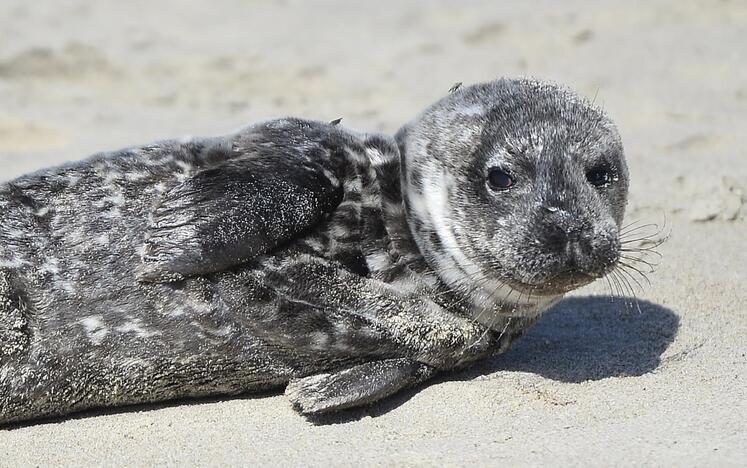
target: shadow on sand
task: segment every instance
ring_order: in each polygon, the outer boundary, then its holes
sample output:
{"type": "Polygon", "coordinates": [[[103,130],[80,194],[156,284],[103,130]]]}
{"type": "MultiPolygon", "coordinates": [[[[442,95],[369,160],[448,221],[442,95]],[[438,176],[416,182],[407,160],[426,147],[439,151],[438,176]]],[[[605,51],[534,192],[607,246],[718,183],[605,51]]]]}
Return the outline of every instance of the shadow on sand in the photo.
{"type": "Polygon", "coordinates": [[[544,313],[538,323],[512,345],[511,349],[495,359],[477,366],[463,373],[466,379],[498,371],[521,371],[534,373],[554,380],[573,383],[619,376],[640,376],[657,368],[662,354],[676,337],[679,326],[679,318],[672,310],[641,299],[637,304],[603,296],[567,298],[544,313]]]}

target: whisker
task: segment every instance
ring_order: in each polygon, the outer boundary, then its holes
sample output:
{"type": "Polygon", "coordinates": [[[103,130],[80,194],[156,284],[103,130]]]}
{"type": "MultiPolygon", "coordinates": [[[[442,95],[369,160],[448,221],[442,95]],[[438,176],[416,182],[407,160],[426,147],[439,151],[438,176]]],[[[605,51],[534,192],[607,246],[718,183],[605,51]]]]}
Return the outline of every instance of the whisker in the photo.
{"type": "Polygon", "coordinates": [[[653,233],[649,235],[644,236],[632,239],[621,239],[620,243],[623,245],[632,243],[636,242],[640,242],[656,238],[661,234],[657,232],[658,233],[653,233]]]}
{"type": "MultiPolygon", "coordinates": [[[[469,349],[483,339],[493,328],[497,320],[501,318],[497,313],[496,315],[491,321],[490,325],[486,327],[484,331],[476,341],[466,349],[469,349]]],[[[507,322],[497,340],[500,344],[500,340],[511,322],[511,317],[508,317],[507,322]]],[[[511,289],[505,297],[501,302],[502,304],[506,302],[510,296],[515,290],[511,289]]],[[[484,308],[478,316],[481,317],[481,314],[488,309],[484,308]]],[[[475,320],[479,321],[477,317],[475,320]]]]}
{"type": "Polygon", "coordinates": [[[620,229],[623,230],[628,228],[634,226],[642,221],[642,219],[638,219],[634,221],[633,221],[622,226],[620,229]]]}
{"type": "Polygon", "coordinates": [[[621,255],[620,258],[622,260],[626,260],[645,264],[646,265],[651,269],[650,271],[652,274],[659,265],[658,263],[652,263],[642,258],[638,257],[629,256],[625,255],[621,255]]]}
{"type": "Polygon", "coordinates": [[[619,236],[622,237],[632,234],[634,232],[650,227],[654,227],[657,229],[656,233],[660,232],[660,229],[657,223],[648,223],[646,224],[634,227],[627,229],[622,228],[619,232],[619,236]]]}
{"type": "MultiPolygon", "coordinates": [[[[620,262],[619,266],[623,268],[619,270],[621,274],[623,274],[630,278],[638,286],[640,291],[643,291],[644,289],[643,285],[637,280],[630,271],[629,271],[625,269],[629,267],[628,266],[620,262]]],[[[645,278],[647,282],[649,278],[644,277],[645,278]]],[[[650,288],[650,280],[648,284],[650,288]]]]}
{"type": "Polygon", "coordinates": [[[647,254],[652,254],[658,256],[659,258],[663,258],[663,255],[657,251],[655,249],[656,245],[652,247],[648,248],[621,248],[620,250],[621,252],[636,253],[640,253],[644,252],[647,254]]]}
{"type": "Polygon", "coordinates": [[[499,344],[500,346],[500,341],[505,334],[513,319],[513,317],[508,317],[506,323],[498,337],[497,342],[498,340],[499,344]]]}
{"type": "MultiPolygon", "coordinates": [[[[651,283],[648,277],[639,269],[631,265],[627,264],[623,262],[620,262],[617,264],[626,269],[634,271],[640,275],[647,283],[649,287],[651,287],[651,283]]],[[[643,291],[643,288],[640,289],[643,291]]]]}
{"type": "MultiPolygon", "coordinates": [[[[475,321],[480,322],[487,310],[487,306],[486,308],[484,304],[476,317],[475,316],[475,321]]],[[[479,289],[482,285],[487,283],[487,279],[482,277],[482,281],[477,283],[474,285],[474,289],[479,289]]],[[[514,289],[510,289],[508,295],[510,295],[513,290],[514,289]]]]}
{"type": "MultiPolygon", "coordinates": [[[[630,294],[629,298],[632,297],[632,302],[630,299],[626,302],[634,304],[639,313],[642,314],[637,296],[629,280],[624,276],[623,277],[624,270],[615,270],[621,280],[625,283],[630,294]]],[[[629,277],[631,275],[628,273],[629,277]]]]}
{"type": "Polygon", "coordinates": [[[617,275],[615,270],[613,270],[610,274],[609,276],[615,289],[617,295],[619,299],[624,301],[625,299],[625,295],[623,291],[622,285],[617,275]]]}
{"type": "Polygon", "coordinates": [[[630,306],[629,302],[626,298],[626,294],[624,292],[624,288],[618,274],[615,269],[610,273],[610,277],[615,287],[619,298],[628,309],[630,306]]]}
{"type": "Polygon", "coordinates": [[[605,279],[609,287],[610,293],[610,299],[612,303],[616,298],[615,297],[615,293],[613,289],[612,284],[608,273],[608,275],[605,275],[604,279],[605,279]]]}

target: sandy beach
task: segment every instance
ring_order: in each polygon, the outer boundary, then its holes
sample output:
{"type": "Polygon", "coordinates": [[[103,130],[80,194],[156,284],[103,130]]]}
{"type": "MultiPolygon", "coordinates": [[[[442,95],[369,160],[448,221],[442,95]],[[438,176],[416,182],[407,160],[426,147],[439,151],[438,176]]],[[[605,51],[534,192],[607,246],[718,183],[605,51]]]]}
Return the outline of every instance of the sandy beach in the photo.
{"type": "Polygon", "coordinates": [[[316,425],[298,416],[281,394],[184,402],[85,413],[68,418],[0,430],[0,466],[350,466],[526,466],[555,465],[610,466],[744,466],[747,455],[747,15],[747,2],[690,0],[567,2],[471,1],[396,2],[191,0],[152,2],[3,0],[0,10],[0,181],[102,151],[173,137],[220,134],[258,120],[289,115],[325,120],[342,117],[347,127],[392,132],[459,81],[467,84],[502,77],[529,76],[563,82],[599,103],[617,122],[626,147],[631,183],[626,221],[663,224],[670,238],[657,249],[664,256],[633,304],[609,298],[615,287],[604,280],[577,291],[543,316],[539,323],[505,355],[365,409],[354,410],[316,425]]]}

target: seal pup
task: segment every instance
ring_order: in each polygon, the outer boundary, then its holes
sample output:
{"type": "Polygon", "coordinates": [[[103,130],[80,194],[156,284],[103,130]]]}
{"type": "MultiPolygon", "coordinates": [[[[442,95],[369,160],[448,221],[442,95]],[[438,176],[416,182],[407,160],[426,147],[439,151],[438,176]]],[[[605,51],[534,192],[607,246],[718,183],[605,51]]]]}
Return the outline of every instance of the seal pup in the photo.
{"type": "Polygon", "coordinates": [[[90,408],[253,391],[286,386],[286,394],[299,412],[314,414],[367,404],[428,379],[439,371],[463,367],[501,352],[564,293],[608,273],[619,259],[619,231],[627,194],[627,174],[620,137],[611,121],[597,108],[564,87],[535,81],[504,79],[456,89],[390,137],[347,130],[338,125],[291,118],[263,122],[222,137],[169,141],[94,156],[86,160],[34,173],[0,185],[0,423],[66,414],[90,408]]]}

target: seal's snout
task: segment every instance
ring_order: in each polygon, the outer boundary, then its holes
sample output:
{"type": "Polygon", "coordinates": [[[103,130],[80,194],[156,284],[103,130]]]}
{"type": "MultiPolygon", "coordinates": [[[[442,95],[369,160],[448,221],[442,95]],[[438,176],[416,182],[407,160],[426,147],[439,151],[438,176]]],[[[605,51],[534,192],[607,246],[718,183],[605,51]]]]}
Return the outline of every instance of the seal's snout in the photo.
{"type": "Polygon", "coordinates": [[[566,257],[568,260],[568,266],[577,271],[593,278],[599,278],[605,275],[612,268],[619,258],[619,243],[616,238],[603,235],[595,235],[582,236],[574,239],[570,239],[566,245],[566,257]]]}
{"type": "Polygon", "coordinates": [[[560,209],[546,209],[541,211],[534,229],[528,232],[536,237],[534,243],[538,249],[536,254],[555,261],[546,262],[541,270],[532,274],[541,288],[557,293],[565,292],[603,277],[613,269],[619,258],[620,252],[620,244],[616,229],[613,221],[605,222],[575,211],[560,209]]]}

